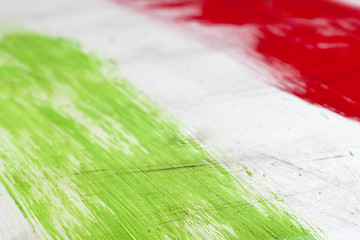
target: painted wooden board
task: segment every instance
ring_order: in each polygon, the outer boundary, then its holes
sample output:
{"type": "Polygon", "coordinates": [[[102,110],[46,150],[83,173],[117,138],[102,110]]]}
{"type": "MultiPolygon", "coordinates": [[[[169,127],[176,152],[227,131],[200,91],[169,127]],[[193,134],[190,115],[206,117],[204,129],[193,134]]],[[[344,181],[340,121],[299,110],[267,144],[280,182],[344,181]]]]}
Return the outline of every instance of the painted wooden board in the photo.
{"type": "MultiPolygon", "coordinates": [[[[253,188],[269,201],[295,215],[304,219],[326,239],[360,239],[359,189],[358,184],[360,170],[360,128],[359,123],[336,114],[324,108],[312,105],[292,95],[279,90],[265,83],[274,77],[263,67],[248,63],[248,57],[237,54],[233,57],[231,50],[205,43],[173,24],[155,19],[115,3],[101,0],[55,1],[50,2],[42,0],[30,1],[13,0],[0,2],[0,18],[7,26],[16,24],[23,25],[34,31],[39,31],[49,35],[58,35],[78,40],[89,50],[114,59],[123,76],[158,103],[188,127],[190,135],[204,143],[217,154],[216,160],[237,179],[249,188],[253,188]]],[[[37,233],[43,230],[32,227],[43,224],[31,225],[6,189],[2,186],[0,203],[1,221],[0,229],[3,239],[38,239],[37,233]]],[[[192,27],[207,32],[200,25],[192,27]]]]}

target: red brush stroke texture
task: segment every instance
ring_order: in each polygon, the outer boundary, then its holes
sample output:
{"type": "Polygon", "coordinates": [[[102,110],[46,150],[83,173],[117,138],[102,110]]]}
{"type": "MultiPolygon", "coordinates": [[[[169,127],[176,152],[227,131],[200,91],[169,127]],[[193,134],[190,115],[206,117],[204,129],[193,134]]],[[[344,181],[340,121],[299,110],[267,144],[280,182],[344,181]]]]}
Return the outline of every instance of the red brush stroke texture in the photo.
{"type": "Polygon", "coordinates": [[[210,25],[229,24],[233,26],[251,25],[257,28],[260,33],[256,36],[257,44],[253,50],[261,56],[261,60],[281,73],[280,88],[292,93],[310,102],[321,105],[338,113],[354,119],[360,120],[360,9],[340,2],[327,0],[151,0],[116,0],[123,3],[141,4],[143,10],[150,11],[165,8],[187,9],[182,20],[195,21],[210,25]],[[188,16],[189,8],[198,15],[188,16]]]}

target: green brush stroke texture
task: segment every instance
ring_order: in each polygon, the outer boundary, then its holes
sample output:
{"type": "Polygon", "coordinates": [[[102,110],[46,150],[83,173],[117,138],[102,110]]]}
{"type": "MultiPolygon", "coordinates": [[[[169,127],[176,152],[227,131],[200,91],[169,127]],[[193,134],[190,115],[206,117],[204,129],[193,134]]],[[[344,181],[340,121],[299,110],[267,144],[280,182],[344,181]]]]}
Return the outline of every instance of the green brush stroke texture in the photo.
{"type": "Polygon", "coordinates": [[[177,123],[164,115],[163,111],[126,81],[117,76],[113,63],[101,60],[94,55],[85,53],[77,43],[60,38],[53,38],[26,32],[5,34],[0,42],[0,179],[32,226],[50,239],[227,239],[314,239],[319,237],[306,223],[302,224],[292,215],[268,202],[257,194],[247,190],[230,174],[198,143],[181,131],[177,123]]]}

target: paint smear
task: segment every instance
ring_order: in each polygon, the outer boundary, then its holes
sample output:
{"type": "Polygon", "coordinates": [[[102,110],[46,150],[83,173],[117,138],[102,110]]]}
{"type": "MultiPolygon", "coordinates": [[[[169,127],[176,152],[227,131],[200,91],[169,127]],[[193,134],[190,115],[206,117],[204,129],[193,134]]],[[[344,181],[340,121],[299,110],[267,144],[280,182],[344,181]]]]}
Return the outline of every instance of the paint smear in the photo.
{"type": "Polygon", "coordinates": [[[161,109],[117,74],[115,65],[111,61],[98,59],[95,55],[84,53],[78,43],[60,38],[53,38],[26,32],[5,34],[0,40],[0,179],[26,218],[39,233],[49,239],[246,239],[320,239],[317,233],[302,219],[294,216],[264,199],[257,193],[247,189],[218,163],[199,143],[181,131],[182,126],[164,114],[161,109]]]}
{"type": "MultiPolygon", "coordinates": [[[[360,120],[360,36],[360,9],[337,1],[325,0],[155,0],[151,1],[145,0],[114,0],[120,3],[132,5],[151,12],[160,9],[177,9],[177,21],[195,21],[207,25],[226,25],[248,27],[256,27],[256,33],[248,31],[248,36],[242,32],[238,34],[226,34],[223,38],[225,43],[229,39],[235,39],[240,42],[246,37],[251,36],[255,39],[255,46],[248,46],[259,56],[258,59],[276,71],[277,81],[276,86],[312,103],[318,104],[347,117],[360,120]]],[[[214,31],[214,37],[220,33],[214,31]]]]}

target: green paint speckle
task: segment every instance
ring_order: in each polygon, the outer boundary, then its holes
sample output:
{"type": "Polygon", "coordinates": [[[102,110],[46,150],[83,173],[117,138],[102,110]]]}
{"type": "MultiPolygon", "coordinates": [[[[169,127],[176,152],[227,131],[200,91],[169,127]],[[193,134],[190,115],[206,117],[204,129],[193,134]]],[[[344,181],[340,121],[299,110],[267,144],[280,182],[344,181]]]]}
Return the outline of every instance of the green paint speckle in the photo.
{"type": "Polygon", "coordinates": [[[324,112],[320,112],[323,117],[328,120],[329,118],[324,112]]]}
{"type": "Polygon", "coordinates": [[[54,38],[28,33],[13,33],[3,36],[0,42],[0,179],[27,219],[38,232],[50,239],[236,239],[316,239],[317,235],[304,221],[276,207],[257,194],[249,191],[221,166],[192,138],[182,133],[178,124],[164,115],[163,111],[126,81],[118,77],[111,61],[104,61],[91,54],[84,53],[78,43],[60,38],[54,38]]]}
{"type": "Polygon", "coordinates": [[[253,176],[252,172],[248,170],[248,168],[244,165],[241,166],[244,168],[244,169],[246,173],[249,177],[252,177],[253,176]]]}

